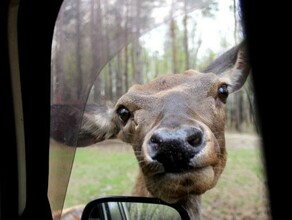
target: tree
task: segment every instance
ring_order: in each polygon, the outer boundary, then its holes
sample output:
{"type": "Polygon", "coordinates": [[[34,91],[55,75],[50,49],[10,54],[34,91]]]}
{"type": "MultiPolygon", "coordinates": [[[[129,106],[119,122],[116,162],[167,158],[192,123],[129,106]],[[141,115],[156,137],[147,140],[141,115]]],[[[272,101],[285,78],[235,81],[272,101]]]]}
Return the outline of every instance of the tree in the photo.
{"type": "Polygon", "coordinates": [[[55,68],[55,79],[52,76],[52,81],[58,83],[53,83],[54,86],[55,84],[55,88],[53,88],[54,94],[53,92],[54,96],[52,98],[52,102],[55,103],[61,103],[65,100],[63,100],[64,96],[64,85],[65,81],[64,76],[64,59],[63,50],[64,46],[63,31],[63,21],[64,17],[63,16],[64,11],[63,13],[64,8],[62,6],[59,13],[59,18],[57,23],[56,24],[55,37],[55,41],[57,45],[55,48],[55,54],[54,58],[55,68]]]}
{"type": "Polygon", "coordinates": [[[82,37],[80,29],[81,29],[81,8],[80,3],[81,5],[81,0],[76,0],[76,33],[75,31],[76,37],[76,45],[75,50],[76,48],[76,77],[75,86],[76,90],[75,93],[77,102],[81,101],[81,95],[83,91],[83,79],[82,74],[83,76],[82,67],[82,54],[81,56],[82,50],[82,46],[81,37],[82,37]]]}
{"type": "MultiPolygon", "coordinates": [[[[91,6],[90,15],[91,15],[90,20],[91,28],[90,26],[91,34],[91,54],[92,58],[91,71],[91,77],[89,78],[95,79],[98,72],[101,67],[95,65],[99,63],[100,56],[100,52],[103,50],[103,39],[102,32],[99,30],[102,30],[102,18],[100,0],[96,0],[98,1],[90,1],[91,6]]],[[[101,88],[101,81],[99,80],[95,80],[94,85],[94,92],[93,97],[94,95],[94,100],[99,100],[100,98],[101,88]]]]}
{"type": "Polygon", "coordinates": [[[183,21],[184,31],[184,39],[183,43],[184,41],[185,58],[185,69],[189,69],[190,68],[189,57],[189,47],[188,40],[189,42],[188,31],[188,11],[187,13],[188,1],[186,0],[184,0],[184,17],[183,21]]]}

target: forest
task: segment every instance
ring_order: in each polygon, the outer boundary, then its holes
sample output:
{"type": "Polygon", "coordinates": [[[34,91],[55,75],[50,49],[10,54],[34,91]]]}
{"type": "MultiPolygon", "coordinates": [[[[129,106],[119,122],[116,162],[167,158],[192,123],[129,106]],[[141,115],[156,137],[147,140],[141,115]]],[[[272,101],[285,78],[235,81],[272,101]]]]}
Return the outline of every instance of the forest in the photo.
{"type": "MultiPolygon", "coordinates": [[[[76,0],[72,1],[64,1],[55,28],[52,49],[52,88],[51,103],[67,103],[79,106],[85,103],[90,104],[94,103],[99,104],[111,105],[135,83],[144,83],[158,76],[165,74],[181,73],[188,69],[194,69],[201,70],[214,59],[225,51],[241,41],[243,37],[239,8],[236,0],[221,1],[208,0],[105,0],[76,0]]],[[[242,90],[229,97],[226,112],[227,120],[226,129],[230,131],[243,132],[255,132],[256,117],[251,76],[242,90]]]]}

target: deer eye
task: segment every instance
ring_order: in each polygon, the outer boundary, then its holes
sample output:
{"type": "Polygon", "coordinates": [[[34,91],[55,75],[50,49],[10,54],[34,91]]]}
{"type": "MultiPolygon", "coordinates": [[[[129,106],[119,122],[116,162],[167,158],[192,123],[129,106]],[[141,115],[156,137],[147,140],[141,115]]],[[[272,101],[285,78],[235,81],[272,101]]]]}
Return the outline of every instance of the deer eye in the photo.
{"type": "Polygon", "coordinates": [[[117,113],[119,117],[120,121],[121,120],[125,125],[131,116],[131,113],[126,107],[122,106],[117,109],[117,113]]]}
{"type": "Polygon", "coordinates": [[[223,103],[226,103],[227,98],[229,94],[228,88],[227,84],[222,84],[218,89],[218,96],[223,103]]]}

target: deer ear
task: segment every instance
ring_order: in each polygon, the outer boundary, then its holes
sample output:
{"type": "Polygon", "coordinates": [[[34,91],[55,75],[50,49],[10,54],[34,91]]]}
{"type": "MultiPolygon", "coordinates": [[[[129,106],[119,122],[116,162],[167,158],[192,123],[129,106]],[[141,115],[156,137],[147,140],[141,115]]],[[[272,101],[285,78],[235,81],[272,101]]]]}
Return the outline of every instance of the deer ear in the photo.
{"type": "Polygon", "coordinates": [[[212,62],[203,72],[212,72],[218,75],[226,80],[230,86],[229,92],[232,93],[238,91],[244,84],[248,76],[251,71],[251,68],[249,64],[247,50],[245,40],[243,42],[227,51],[212,62]]]}
{"type": "Polygon", "coordinates": [[[248,60],[247,51],[246,47],[241,46],[238,51],[236,61],[231,70],[224,73],[223,73],[222,77],[226,77],[230,82],[230,93],[232,93],[238,91],[244,84],[251,70],[248,60]]]}
{"type": "Polygon", "coordinates": [[[108,108],[104,106],[90,105],[85,107],[86,109],[83,118],[80,131],[78,137],[78,146],[87,146],[107,139],[116,138],[116,136],[120,130],[119,124],[115,122],[118,121],[117,120],[112,108],[108,108]]]}
{"type": "Polygon", "coordinates": [[[119,130],[113,118],[112,110],[107,108],[95,105],[87,106],[83,116],[81,111],[77,108],[73,106],[67,105],[51,105],[51,138],[66,145],[75,147],[79,147],[88,146],[101,141],[115,137],[119,130]]]}

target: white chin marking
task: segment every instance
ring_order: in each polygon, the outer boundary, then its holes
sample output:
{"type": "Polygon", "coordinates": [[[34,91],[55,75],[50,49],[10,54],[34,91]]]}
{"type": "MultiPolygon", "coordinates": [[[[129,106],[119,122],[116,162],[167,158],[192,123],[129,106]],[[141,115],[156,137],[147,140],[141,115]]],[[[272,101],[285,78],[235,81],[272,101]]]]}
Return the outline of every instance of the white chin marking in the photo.
{"type": "Polygon", "coordinates": [[[161,179],[158,179],[154,182],[159,183],[160,186],[156,187],[156,192],[153,193],[154,196],[158,196],[167,202],[173,203],[185,198],[190,195],[198,195],[202,194],[213,186],[214,180],[215,175],[212,166],[209,166],[192,171],[185,173],[179,174],[169,173],[164,175],[161,179]]]}

